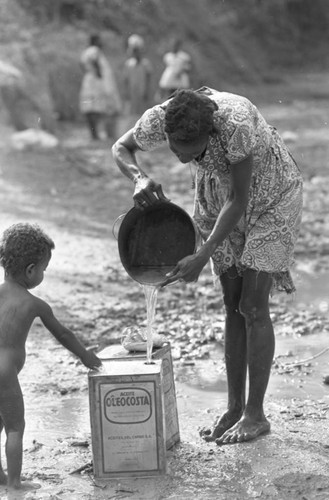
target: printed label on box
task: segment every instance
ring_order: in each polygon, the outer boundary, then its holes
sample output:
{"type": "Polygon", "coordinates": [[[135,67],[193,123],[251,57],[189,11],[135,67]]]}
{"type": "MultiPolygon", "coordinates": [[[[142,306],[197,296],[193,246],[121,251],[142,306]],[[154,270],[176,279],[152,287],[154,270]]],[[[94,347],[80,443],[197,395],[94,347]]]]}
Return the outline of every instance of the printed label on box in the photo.
{"type": "Polygon", "coordinates": [[[155,387],[155,382],[140,382],[131,384],[123,383],[104,383],[99,385],[101,409],[101,418],[103,461],[103,472],[124,471],[155,470],[159,469],[159,460],[157,443],[155,387]]]}

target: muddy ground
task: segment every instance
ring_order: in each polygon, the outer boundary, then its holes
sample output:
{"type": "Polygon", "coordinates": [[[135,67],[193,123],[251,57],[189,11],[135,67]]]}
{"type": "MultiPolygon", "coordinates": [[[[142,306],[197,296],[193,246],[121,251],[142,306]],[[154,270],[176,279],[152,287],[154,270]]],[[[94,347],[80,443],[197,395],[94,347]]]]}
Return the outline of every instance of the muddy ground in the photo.
{"type": "MultiPolygon", "coordinates": [[[[299,291],[292,300],[280,295],[272,297],[271,306],[277,341],[277,348],[270,385],[266,399],[266,413],[272,424],[271,433],[252,442],[222,447],[202,442],[198,435],[198,426],[210,423],[226,406],[226,388],[222,346],[224,320],[221,293],[213,287],[209,269],[205,270],[198,284],[170,287],[158,294],[156,328],[172,342],[181,437],[181,443],[168,453],[168,474],[157,478],[100,481],[93,478],[88,402],[87,370],[59,345],[38,321],[34,324],[27,343],[27,361],[20,378],[25,398],[27,420],[23,470],[25,477],[41,484],[41,489],[23,494],[10,494],[2,487],[0,499],[153,499],[280,499],[327,500],[329,496],[329,387],[322,382],[329,373],[328,333],[329,224],[328,220],[329,194],[328,96],[315,92],[306,98],[274,99],[260,106],[265,116],[285,137],[302,169],[305,180],[305,205],[303,225],[296,255],[297,263],[294,274],[299,291]]],[[[34,292],[50,303],[58,317],[88,345],[101,349],[109,344],[119,342],[124,328],[132,324],[146,325],[146,309],[143,291],[125,272],[120,263],[113,226],[117,217],[131,208],[132,187],[114,165],[107,142],[90,143],[85,128],[59,125],[60,146],[52,150],[13,150],[10,140],[11,128],[3,123],[0,136],[1,196],[0,230],[17,221],[36,221],[55,239],[56,247],[44,281],[34,292]]],[[[189,168],[180,165],[168,151],[164,149],[142,158],[146,170],[159,180],[172,201],[191,211],[193,198],[189,168]]]]}

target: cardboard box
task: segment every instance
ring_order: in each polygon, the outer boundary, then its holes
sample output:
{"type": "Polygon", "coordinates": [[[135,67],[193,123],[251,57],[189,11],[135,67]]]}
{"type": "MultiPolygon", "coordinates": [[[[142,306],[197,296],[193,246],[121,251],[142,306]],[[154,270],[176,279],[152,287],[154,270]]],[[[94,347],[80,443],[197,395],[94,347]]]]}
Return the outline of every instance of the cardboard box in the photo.
{"type": "Polygon", "coordinates": [[[96,478],[105,478],[135,476],[151,476],[164,474],[166,470],[166,448],[163,387],[163,360],[155,360],[153,364],[146,364],[144,359],[129,360],[117,359],[103,360],[103,367],[101,371],[91,371],[88,376],[94,474],[96,478]]]}
{"type": "MultiPolygon", "coordinates": [[[[169,342],[160,348],[154,348],[152,352],[152,360],[162,360],[163,364],[163,384],[164,406],[166,433],[166,448],[169,449],[171,448],[180,441],[179,423],[178,416],[176,396],[172,357],[170,344],[169,342]]],[[[97,354],[101,359],[106,360],[112,359],[131,360],[141,359],[146,360],[146,352],[129,352],[120,345],[116,344],[107,347],[97,354]]]]}

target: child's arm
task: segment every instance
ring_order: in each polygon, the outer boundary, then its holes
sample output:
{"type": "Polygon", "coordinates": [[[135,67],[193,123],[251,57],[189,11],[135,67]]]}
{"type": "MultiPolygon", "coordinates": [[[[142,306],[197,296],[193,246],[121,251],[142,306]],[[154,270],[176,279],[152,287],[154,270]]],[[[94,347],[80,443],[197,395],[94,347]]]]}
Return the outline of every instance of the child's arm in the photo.
{"type": "Polygon", "coordinates": [[[45,326],[60,343],[79,358],[86,367],[93,369],[102,365],[101,361],[92,351],[88,351],[80,342],[74,334],[74,333],[60,323],[54,315],[50,306],[45,302],[40,299],[36,299],[38,306],[38,315],[45,326]]]}

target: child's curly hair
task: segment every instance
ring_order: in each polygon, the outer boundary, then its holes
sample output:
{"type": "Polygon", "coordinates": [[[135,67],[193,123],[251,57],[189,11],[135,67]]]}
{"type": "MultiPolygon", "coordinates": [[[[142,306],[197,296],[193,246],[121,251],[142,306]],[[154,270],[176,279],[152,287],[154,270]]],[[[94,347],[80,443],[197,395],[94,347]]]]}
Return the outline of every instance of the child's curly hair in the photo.
{"type": "Polygon", "coordinates": [[[166,108],[165,117],[165,132],[175,141],[190,143],[207,134],[211,134],[214,130],[213,119],[213,113],[219,107],[208,97],[188,89],[176,91],[166,108]]]}
{"type": "Polygon", "coordinates": [[[25,270],[29,264],[37,264],[45,258],[51,255],[51,250],[55,248],[53,240],[47,236],[37,224],[23,223],[18,223],[11,226],[4,231],[0,243],[0,265],[4,268],[5,273],[15,277],[25,270]]]}

